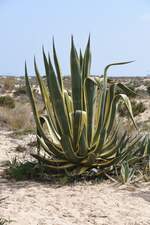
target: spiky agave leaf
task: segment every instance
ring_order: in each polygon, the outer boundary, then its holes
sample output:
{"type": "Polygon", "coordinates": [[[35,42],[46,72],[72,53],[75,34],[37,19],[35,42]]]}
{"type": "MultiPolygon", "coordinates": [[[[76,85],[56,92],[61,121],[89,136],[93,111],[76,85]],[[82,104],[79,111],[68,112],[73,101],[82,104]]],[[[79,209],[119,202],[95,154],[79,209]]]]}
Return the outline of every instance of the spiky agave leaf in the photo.
{"type": "Polygon", "coordinates": [[[130,182],[133,177],[135,172],[133,168],[130,168],[127,162],[124,162],[121,167],[121,180],[123,184],[128,183],[126,182],[130,182]]]}
{"type": "Polygon", "coordinates": [[[82,79],[80,67],[80,62],[74,43],[73,38],[72,36],[71,45],[70,62],[71,72],[72,90],[72,96],[73,102],[74,112],[77,110],[82,110],[83,106],[83,94],[82,83],[82,79]]]}

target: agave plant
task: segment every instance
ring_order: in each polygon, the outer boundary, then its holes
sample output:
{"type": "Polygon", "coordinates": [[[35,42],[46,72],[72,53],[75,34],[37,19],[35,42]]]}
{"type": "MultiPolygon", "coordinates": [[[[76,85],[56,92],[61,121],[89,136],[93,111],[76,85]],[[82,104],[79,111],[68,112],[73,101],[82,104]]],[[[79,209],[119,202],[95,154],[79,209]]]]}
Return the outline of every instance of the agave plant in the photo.
{"type": "Polygon", "coordinates": [[[124,184],[128,182],[130,182],[134,175],[134,171],[135,172],[133,168],[130,168],[128,163],[127,162],[123,162],[121,166],[121,173],[120,171],[121,177],[121,182],[124,184]]]}
{"type": "Polygon", "coordinates": [[[150,180],[150,135],[148,134],[147,134],[144,139],[145,141],[143,150],[142,154],[143,156],[143,160],[142,162],[144,166],[143,171],[143,175],[145,179],[146,180],[150,180]]]}
{"type": "Polygon", "coordinates": [[[30,85],[26,64],[25,66],[25,75],[28,94],[30,99],[35,120],[37,128],[37,137],[40,149],[37,153],[32,155],[48,169],[52,173],[64,172],[68,174],[81,174],[93,168],[97,168],[100,172],[106,169],[110,170],[115,165],[126,159],[131,152],[134,145],[138,140],[138,138],[130,139],[126,133],[119,137],[118,138],[119,128],[119,123],[117,117],[117,108],[120,101],[126,106],[131,119],[136,127],[134,120],[130,101],[126,94],[115,94],[116,85],[117,86],[127,92],[131,91],[126,86],[120,83],[108,82],[107,73],[109,68],[113,66],[122,65],[130,63],[132,61],[108,64],[104,70],[104,75],[101,77],[94,77],[90,76],[91,59],[90,42],[89,38],[84,54],[80,53],[78,54],[72,37],[70,57],[71,79],[71,93],[67,90],[65,90],[60,66],[56,52],[55,46],[53,40],[53,54],[54,66],[53,66],[50,55],[46,55],[43,48],[43,57],[46,75],[47,85],[41,77],[35,59],[34,61],[35,73],[39,84],[44,105],[46,113],[42,115],[39,115],[35,101],[35,98],[30,85]]]}

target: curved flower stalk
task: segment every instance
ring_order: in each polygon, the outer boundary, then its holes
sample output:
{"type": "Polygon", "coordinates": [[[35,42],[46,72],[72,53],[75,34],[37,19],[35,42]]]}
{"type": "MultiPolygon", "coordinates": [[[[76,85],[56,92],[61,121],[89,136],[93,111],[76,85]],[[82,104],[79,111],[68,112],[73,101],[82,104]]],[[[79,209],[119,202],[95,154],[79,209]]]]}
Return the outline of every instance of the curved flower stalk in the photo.
{"type": "Polygon", "coordinates": [[[64,88],[61,69],[60,67],[53,40],[53,53],[54,65],[52,64],[50,55],[46,55],[43,48],[43,56],[47,82],[47,86],[41,77],[37,67],[36,60],[34,60],[35,73],[39,84],[43,101],[46,111],[46,115],[39,115],[32,90],[29,81],[27,67],[25,64],[25,76],[27,89],[31,104],[37,128],[37,138],[42,150],[36,154],[32,154],[36,159],[43,163],[48,170],[53,173],[58,172],[65,172],[68,174],[81,174],[92,168],[98,168],[100,171],[106,168],[110,169],[115,165],[126,159],[131,152],[134,145],[138,142],[139,138],[130,139],[126,133],[120,138],[118,138],[119,124],[116,118],[118,103],[121,101],[126,107],[129,113],[131,119],[136,127],[133,116],[131,104],[129,98],[124,94],[116,95],[115,90],[117,85],[128,92],[130,91],[127,87],[122,84],[109,83],[107,77],[108,69],[113,66],[117,66],[131,63],[131,61],[127,62],[114,63],[107,66],[104,70],[104,76],[97,78],[90,76],[91,59],[90,42],[89,38],[84,54],[80,53],[78,56],[72,37],[70,57],[71,79],[71,94],[66,90],[64,88]],[[47,129],[47,133],[43,126],[43,124],[47,129]]]}

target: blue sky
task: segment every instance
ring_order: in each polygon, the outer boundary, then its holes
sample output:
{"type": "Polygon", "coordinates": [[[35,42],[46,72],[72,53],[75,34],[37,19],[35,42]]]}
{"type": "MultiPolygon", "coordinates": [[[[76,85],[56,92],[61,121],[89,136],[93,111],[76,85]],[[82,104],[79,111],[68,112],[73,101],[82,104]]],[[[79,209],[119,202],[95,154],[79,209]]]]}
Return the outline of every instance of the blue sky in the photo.
{"type": "Polygon", "coordinates": [[[73,33],[77,47],[84,49],[89,33],[91,34],[92,60],[92,74],[102,74],[105,65],[112,62],[128,60],[137,60],[133,64],[115,68],[110,71],[110,75],[143,75],[150,74],[150,0],[73,0],[20,0],[0,0],[0,74],[3,75],[24,75],[24,62],[26,58],[30,74],[33,74],[33,56],[36,56],[41,72],[43,72],[42,54],[41,49],[43,43],[46,51],[51,51],[52,43],[52,36],[54,36],[58,54],[60,59],[62,70],[65,75],[70,73],[69,59],[70,37],[73,33]]]}

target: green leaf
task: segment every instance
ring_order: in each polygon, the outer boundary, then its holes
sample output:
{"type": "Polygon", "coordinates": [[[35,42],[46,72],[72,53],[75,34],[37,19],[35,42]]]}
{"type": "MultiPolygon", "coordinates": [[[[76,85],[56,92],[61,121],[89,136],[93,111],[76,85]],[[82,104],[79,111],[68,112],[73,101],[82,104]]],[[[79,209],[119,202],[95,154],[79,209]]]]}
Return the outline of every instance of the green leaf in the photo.
{"type": "Polygon", "coordinates": [[[82,131],[85,126],[87,122],[87,115],[85,111],[77,110],[76,109],[75,113],[73,113],[71,114],[73,127],[73,141],[74,147],[76,150],[76,152],[79,146],[79,142],[82,132],[82,131]]]}
{"type": "Polygon", "coordinates": [[[62,148],[63,150],[65,155],[69,162],[75,163],[75,164],[80,162],[83,158],[84,157],[81,157],[77,156],[76,152],[74,151],[73,146],[71,142],[71,140],[68,136],[64,135],[62,135],[61,142],[62,148]]]}
{"type": "Polygon", "coordinates": [[[118,94],[120,95],[116,95],[114,99],[114,100],[116,103],[115,104],[121,100],[122,100],[122,103],[124,103],[128,111],[130,117],[136,129],[138,129],[134,120],[134,116],[133,115],[131,103],[128,97],[124,94],[118,94]]]}
{"type": "Polygon", "coordinates": [[[82,110],[82,106],[83,104],[82,100],[83,96],[82,89],[82,80],[80,68],[80,63],[76,49],[74,45],[73,37],[72,36],[71,49],[70,57],[71,67],[71,74],[72,90],[72,96],[74,109],[74,113],[77,110],[82,110]]]}
{"type": "Polygon", "coordinates": [[[97,85],[94,79],[92,78],[87,78],[85,81],[85,100],[86,104],[87,118],[87,130],[88,146],[90,147],[92,143],[93,139],[95,122],[95,118],[96,102],[96,97],[97,85]]]}
{"type": "Polygon", "coordinates": [[[90,44],[90,35],[88,41],[84,55],[83,61],[83,65],[82,78],[82,82],[84,85],[84,82],[88,76],[90,76],[91,61],[91,57],[90,44]]]}
{"type": "Polygon", "coordinates": [[[59,85],[62,92],[63,94],[63,88],[64,90],[63,85],[62,74],[59,62],[58,63],[58,59],[55,47],[54,38],[53,40],[53,53],[55,66],[57,74],[59,85]]]}
{"type": "Polygon", "coordinates": [[[35,103],[34,96],[30,86],[27,70],[27,67],[25,63],[25,74],[26,84],[27,90],[30,100],[33,112],[34,117],[36,122],[37,128],[37,129],[39,133],[43,138],[46,144],[47,145],[48,145],[51,150],[51,152],[63,158],[64,158],[64,155],[59,148],[58,148],[52,143],[51,143],[45,134],[43,128],[42,128],[38,113],[35,103]]]}

